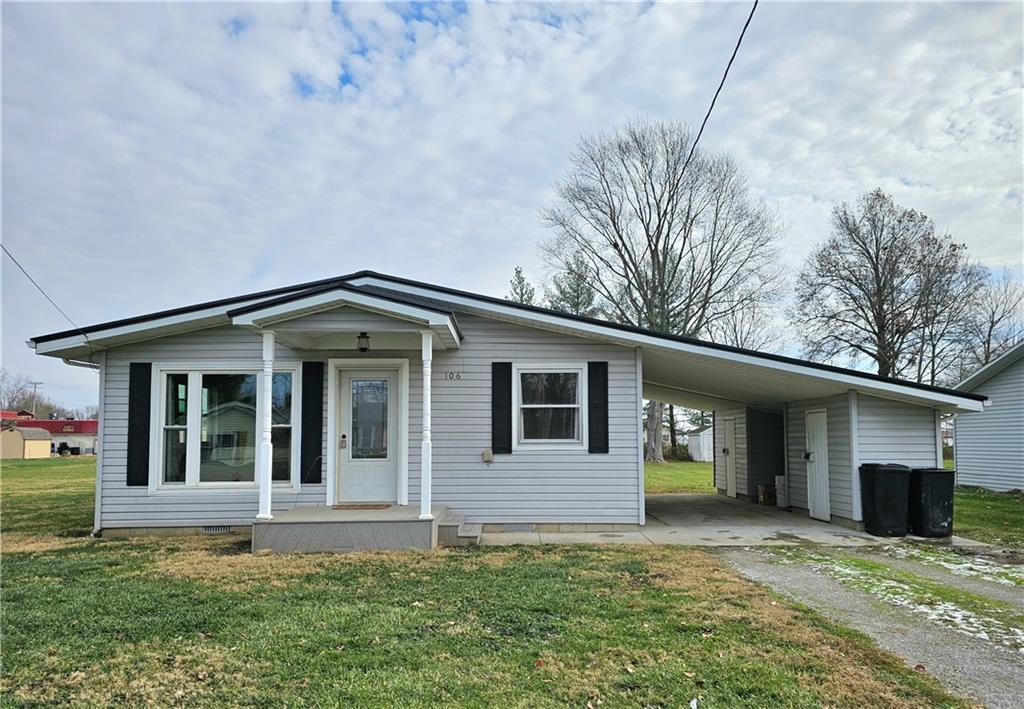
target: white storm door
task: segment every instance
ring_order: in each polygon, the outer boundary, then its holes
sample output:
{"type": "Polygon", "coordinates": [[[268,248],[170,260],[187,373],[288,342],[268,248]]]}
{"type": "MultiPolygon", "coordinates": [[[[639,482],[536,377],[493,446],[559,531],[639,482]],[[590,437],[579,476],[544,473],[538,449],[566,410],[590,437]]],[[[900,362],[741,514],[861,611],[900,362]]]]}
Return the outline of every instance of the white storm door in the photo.
{"type": "Polygon", "coordinates": [[[340,383],[340,398],[338,434],[338,502],[396,502],[399,458],[397,409],[400,399],[397,392],[398,376],[394,370],[342,371],[340,383]]]}
{"type": "Polygon", "coordinates": [[[736,447],[736,424],[735,419],[724,419],[724,450],[726,475],[727,495],[731,497],[735,498],[737,494],[736,447]]]}
{"type": "Polygon", "coordinates": [[[830,522],[830,506],[829,491],[827,415],[825,411],[812,411],[806,413],[805,424],[806,447],[805,452],[809,515],[813,518],[830,522]]]}

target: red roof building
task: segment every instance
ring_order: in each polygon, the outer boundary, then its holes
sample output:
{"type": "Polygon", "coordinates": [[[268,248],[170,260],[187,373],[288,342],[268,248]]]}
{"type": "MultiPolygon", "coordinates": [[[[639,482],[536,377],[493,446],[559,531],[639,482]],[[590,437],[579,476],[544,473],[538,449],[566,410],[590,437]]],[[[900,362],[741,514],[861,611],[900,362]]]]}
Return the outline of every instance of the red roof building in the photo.
{"type": "Polygon", "coordinates": [[[46,430],[53,435],[63,434],[89,436],[96,436],[98,432],[98,420],[32,420],[30,421],[18,421],[16,425],[19,427],[25,426],[26,427],[38,428],[46,430]]]}

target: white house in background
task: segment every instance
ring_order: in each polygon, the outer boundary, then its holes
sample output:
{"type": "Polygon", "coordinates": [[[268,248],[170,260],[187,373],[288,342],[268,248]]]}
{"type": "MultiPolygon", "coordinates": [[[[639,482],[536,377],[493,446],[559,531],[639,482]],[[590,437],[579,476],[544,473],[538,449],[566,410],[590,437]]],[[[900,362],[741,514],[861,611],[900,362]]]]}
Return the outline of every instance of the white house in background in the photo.
{"type": "Polygon", "coordinates": [[[762,474],[788,472],[789,500],[815,518],[857,526],[861,520],[858,462],[875,460],[934,465],[941,461],[939,413],[980,411],[985,397],[575,316],[364,270],[343,276],[37,337],[29,341],[37,353],[100,369],[100,435],[94,527],[107,534],[154,528],[252,529],[254,547],[279,550],[432,546],[483,526],[496,531],[571,527],[636,528],[645,523],[642,402],[648,398],[715,413],[718,487],[731,496],[746,495],[762,474]]]}
{"type": "Polygon", "coordinates": [[[713,437],[713,427],[710,425],[705,425],[687,433],[688,451],[692,459],[696,461],[709,462],[713,460],[713,450],[714,446],[713,437]]]}
{"type": "Polygon", "coordinates": [[[955,460],[958,484],[978,486],[999,491],[1024,489],[1024,343],[1020,343],[957,385],[957,390],[986,396],[990,400],[983,411],[959,413],[955,418],[955,460]]]}

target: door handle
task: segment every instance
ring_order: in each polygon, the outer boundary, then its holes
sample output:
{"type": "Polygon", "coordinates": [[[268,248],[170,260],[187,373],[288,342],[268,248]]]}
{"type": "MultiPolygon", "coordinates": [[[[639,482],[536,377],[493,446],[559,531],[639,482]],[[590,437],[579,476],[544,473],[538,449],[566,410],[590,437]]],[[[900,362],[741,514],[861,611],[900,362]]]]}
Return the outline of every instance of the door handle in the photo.
{"type": "Polygon", "coordinates": [[[339,441],[339,448],[343,449],[347,448],[347,443],[348,445],[346,434],[342,434],[339,441]]]}

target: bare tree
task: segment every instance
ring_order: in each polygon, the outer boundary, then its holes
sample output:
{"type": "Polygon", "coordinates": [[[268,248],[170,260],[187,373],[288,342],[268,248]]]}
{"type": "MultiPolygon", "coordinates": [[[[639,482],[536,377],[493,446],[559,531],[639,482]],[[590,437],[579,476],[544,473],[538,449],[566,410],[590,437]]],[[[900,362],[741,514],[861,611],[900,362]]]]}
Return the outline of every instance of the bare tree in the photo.
{"type": "Polygon", "coordinates": [[[978,368],[987,364],[1024,339],[1024,285],[1014,279],[1008,268],[1003,268],[998,274],[990,278],[976,299],[969,327],[969,345],[965,351],[960,374],[961,380],[978,368]]]}
{"type": "Polygon", "coordinates": [[[772,304],[755,301],[745,308],[731,312],[711,325],[708,332],[709,339],[713,342],[754,350],[780,350],[784,347],[785,341],[782,328],[775,327],[774,308],[772,304]]]}
{"type": "Polygon", "coordinates": [[[578,252],[565,261],[565,270],[553,274],[551,287],[544,286],[548,308],[565,313],[590,317],[598,315],[600,311],[596,303],[596,296],[592,282],[592,270],[590,264],[582,254],[578,252]]]}
{"type": "MultiPolygon", "coordinates": [[[[979,285],[974,265],[968,264],[965,245],[954,242],[948,234],[936,234],[932,220],[922,213],[902,207],[879,189],[863,196],[855,209],[844,203],[833,211],[831,236],[812,253],[798,277],[796,303],[792,316],[800,331],[805,353],[810,358],[827,360],[843,356],[854,362],[866,358],[874,363],[879,375],[898,377],[919,375],[918,363],[923,355],[924,332],[942,314],[950,315],[950,322],[939,325],[936,335],[948,330],[964,316],[950,299],[971,298],[971,290],[979,285]]],[[[923,378],[931,370],[926,367],[919,372],[923,378]]]]}
{"type": "MultiPolygon", "coordinates": [[[[777,269],[774,244],[783,229],[774,211],[751,197],[744,174],[727,155],[709,155],[697,149],[687,165],[693,142],[691,131],[679,122],[637,121],[624,125],[612,133],[581,140],[572,158],[572,168],[568,177],[557,185],[555,202],[541,214],[555,235],[542,249],[549,267],[565,273],[578,253],[589,265],[599,305],[612,320],[669,333],[700,336],[721,320],[772,293],[777,269]]],[[[648,460],[662,460],[662,403],[651,401],[646,419],[648,460]]]]}
{"type": "Polygon", "coordinates": [[[510,282],[510,291],[506,297],[506,300],[522,304],[533,305],[535,296],[535,288],[525,279],[522,266],[515,266],[514,275],[510,282]]]}
{"type": "Polygon", "coordinates": [[[0,409],[17,411],[23,409],[31,409],[33,394],[33,385],[32,378],[25,374],[12,372],[6,368],[0,368],[0,409]]]}

